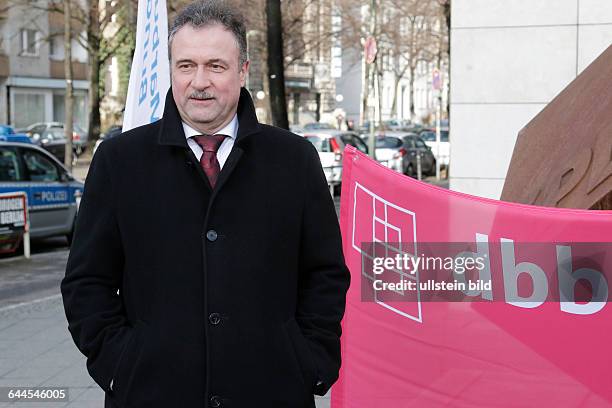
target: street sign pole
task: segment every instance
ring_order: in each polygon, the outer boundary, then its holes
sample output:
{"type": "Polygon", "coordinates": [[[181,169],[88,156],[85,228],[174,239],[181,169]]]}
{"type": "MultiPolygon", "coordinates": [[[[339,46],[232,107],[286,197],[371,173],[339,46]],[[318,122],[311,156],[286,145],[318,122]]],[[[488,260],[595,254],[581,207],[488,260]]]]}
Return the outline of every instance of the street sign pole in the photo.
{"type": "Polygon", "coordinates": [[[439,68],[435,68],[433,71],[432,86],[435,92],[436,106],[436,179],[440,181],[440,155],[441,133],[440,125],[441,117],[441,80],[439,68]]]}
{"type": "Polygon", "coordinates": [[[368,97],[367,106],[370,113],[369,118],[369,136],[368,140],[369,150],[369,155],[375,160],[375,131],[374,126],[376,113],[375,110],[375,106],[377,106],[376,77],[375,66],[373,65],[376,59],[377,50],[377,46],[375,38],[369,35],[364,45],[364,55],[366,64],[370,66],[369,72],[370,76],[367,80],[367,86],[371,87],[371,92],[368,93],[368,97]]]}

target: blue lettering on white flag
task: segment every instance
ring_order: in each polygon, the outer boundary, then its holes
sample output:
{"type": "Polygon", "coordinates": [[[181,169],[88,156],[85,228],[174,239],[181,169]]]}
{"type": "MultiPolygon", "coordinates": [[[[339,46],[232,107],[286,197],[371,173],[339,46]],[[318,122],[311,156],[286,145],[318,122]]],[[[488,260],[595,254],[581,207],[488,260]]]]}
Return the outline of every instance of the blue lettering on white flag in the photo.
{"type": "Polygon", "coordinates": [[[152,0],[147,0],[146,5],[145,39],[143,44],[142,63],[142,67],[139,90],[138,105],[141,106],[146,100],[150,109],[150,123],[158,120],[160,116],[159,108],[160,104],[160,93],[158,79],[159,70],[158,57],[158,48],[160,43],[159,26],[159,14],[158,9],[159,5],[159,1],[155,0],[154,6],[152,0]]]}

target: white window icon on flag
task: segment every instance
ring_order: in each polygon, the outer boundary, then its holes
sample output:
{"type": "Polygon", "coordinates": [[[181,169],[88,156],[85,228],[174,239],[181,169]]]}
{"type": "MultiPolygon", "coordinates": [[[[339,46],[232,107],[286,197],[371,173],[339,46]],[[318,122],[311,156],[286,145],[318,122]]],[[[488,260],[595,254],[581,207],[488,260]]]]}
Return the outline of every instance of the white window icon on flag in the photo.
{"type": "Polygon", "coordinates": [[[416,222],[415,213],[392,203],[369,190],[359,183],[355,183],[354,193],[353,212],[352,247],[362,256],[362,275],[370,283],[369,288],[376,303],[406,318],[422,323],[422,317],[421,298],[419,288],[419,270],[411,271],[396,269],[387,269],[380,275],[376,275],[366,265],[376,257],[394,258],[398,255],[402,256],[406,254],[413,256],[417,255],[416,222]],[[411,281],[415,282],[415,290],[375,291],[372,286],[375,279],[380,279],[384,282],[394,282],[411,281]]]}

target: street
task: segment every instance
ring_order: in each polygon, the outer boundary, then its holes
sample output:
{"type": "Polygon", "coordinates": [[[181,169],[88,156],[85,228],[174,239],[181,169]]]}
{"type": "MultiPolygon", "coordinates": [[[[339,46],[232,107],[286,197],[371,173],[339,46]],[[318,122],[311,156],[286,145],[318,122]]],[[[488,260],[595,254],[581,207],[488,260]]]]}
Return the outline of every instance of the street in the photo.
{"type": "MultiPolygon", "coordinates": [[[[0,402],[0,407],[10,406],[29,407],[76,407],[83,408],[103,406],[104,393],[87,373],[85,359],[77,349],[69,334],[59,291],[59,284],[63,276],[68,254],[68,249],[35,254],[30,260],[20,257],[9,258],[0,260],[0,387],[68,387],[68,402],[57,403],[53,402],[30,403],[24,402],[4,403],[0,402]]],[[[330,406],[329,396],[317,398],[317,408],[325,408],[330,406]]]]}

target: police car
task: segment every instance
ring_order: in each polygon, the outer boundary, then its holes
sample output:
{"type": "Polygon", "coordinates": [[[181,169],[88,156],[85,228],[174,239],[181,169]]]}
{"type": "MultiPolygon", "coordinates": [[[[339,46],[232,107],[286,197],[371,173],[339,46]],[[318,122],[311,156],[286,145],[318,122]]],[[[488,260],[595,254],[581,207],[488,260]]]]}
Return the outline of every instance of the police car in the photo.
{"type": "Polygon", "coordinates": [[[75,179],[56,158],[40,147],[30,144],[0,141],[0,193],[23,191],[27,193],[30,227],[30,235],[32,239],[56,236],[66,236],[70,244],[72,239],[78,206],[83,189],[83,183],[75,179]]]}

